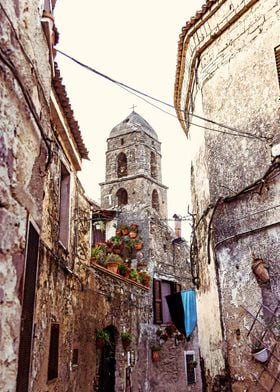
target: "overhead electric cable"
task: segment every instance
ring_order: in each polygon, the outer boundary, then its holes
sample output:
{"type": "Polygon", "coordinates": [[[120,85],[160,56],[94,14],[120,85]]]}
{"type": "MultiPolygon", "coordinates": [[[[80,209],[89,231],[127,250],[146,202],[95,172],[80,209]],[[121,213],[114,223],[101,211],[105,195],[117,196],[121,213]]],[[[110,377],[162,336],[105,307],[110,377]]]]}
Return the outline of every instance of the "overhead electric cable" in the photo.
{"type": "MultiPolygon", "coordinates": [[[[135,96],[161,111],[177,119],[177,116],[169,112],[150,102],[146,99],[123,86],[119,86],[129,93],[135,96]]],[[[219,133],[226,134],[237,137],[240,137],[240,135],[236,133],[235,134],[230,132],[218,130],[213,128],[208,127],[204,125],[201,125],[191,122],[188,123],[190,124],[197,127],[219,133]]],[[[253,138],[255,138],[255,136],[251,135],[242,135],[242,137],[253,138]]]]}
{"type": "MultiPolygon", "coordinates": [[[[124,89],[128,92],[134,92],[137,97],[136,93],[145,97],[155,101],[171,108],[175,110],[174,106],[161,100],[141,91],[130,86],[124,83],[120,82],[101,72],[81,62],[75,58],[58,49],[56,49],[57,52],[64,56],[68,58],[79,65],[100,76],[106,79],[124,89]]],[[[252,138],[267,142],[269,138],[268,137],[260,136],[255,135],[248,132],[242,131],[226,125],[193,113],[186,112],[187,115],[190,115],[201,120],[205,121],[237,133],[235,134],[230,133],[223,131],[221,131],[200,125],[196,124],[190,122],[189,124],[202,128],[213,131],[217,132],[224,133],[235,136],[240,136],[252,138]]],[[[149,104],[166,113],[177,118],[177,116],[167,112],[157,106],[146,100],[144,101],[149,104]]],[[[182,110],[179,110],[183,113],[186,113],[182,110]]]]}

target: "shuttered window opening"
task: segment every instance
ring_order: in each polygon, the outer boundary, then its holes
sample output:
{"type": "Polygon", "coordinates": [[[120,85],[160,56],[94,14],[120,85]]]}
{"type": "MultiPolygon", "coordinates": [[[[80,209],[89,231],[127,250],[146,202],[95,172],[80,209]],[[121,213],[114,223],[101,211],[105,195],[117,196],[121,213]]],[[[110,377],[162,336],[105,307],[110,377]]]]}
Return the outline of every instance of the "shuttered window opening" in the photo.
{"type": "Polygon", "coordinates": [[[31,365],[32,338],[33,334],[33,324],[34,308],[36,289],[39,242],[39,235],[30,221],[29,225],[28,236],[26,242],[25,271],[22,307],[21,324],[20,339],[18,361],[17,386],[17,392],[29,392],[29,377],[31,365]]]}
{"type": "Polygon", "coordinates": [[[273,50],[275,50],[275,54],[276,66],[278,76],[279,86],[280,84],[280,45],[278,46],[273,50]]]}
{"type": "Polygon", "coordinates": [[[65,166],[61,163],[60,187],[60,199],[59,222],[59,241],[67,250],[68,246],[69,237],[70,217],[70,174],[67,170],[65,166]]]}
{"type": "Polygon", "coordinates": [[[194,351],[187,351],[183,354],[185,354],[185,362],[186,376],[186,380],[188,385],[193,384],[196,382],[196,366],[195,355],[194,351]]]}
{"type": "Polygon", "coordinates": [[[166,324],[172,322],[167,302],[165,296],[181,291],[181,286],[178,282],[169,281],[154,279],[153,282],[153,292],[154,314],[154,320],[155,324],[166,324]]]}
{"type": "Polygon", "coordinates": [[[48,381],[52,380],[58,377],[58,370],[59,350],[59,324],[52,323],[51,327],[50,340],[49,350],[48,371],[48,381]]]}

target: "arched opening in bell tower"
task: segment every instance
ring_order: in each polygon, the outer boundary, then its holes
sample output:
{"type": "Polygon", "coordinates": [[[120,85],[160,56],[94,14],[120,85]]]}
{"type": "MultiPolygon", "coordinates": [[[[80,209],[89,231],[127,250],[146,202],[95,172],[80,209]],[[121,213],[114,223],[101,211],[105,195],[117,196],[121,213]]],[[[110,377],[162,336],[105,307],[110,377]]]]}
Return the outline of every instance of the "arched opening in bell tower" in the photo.
{"type": "Polygon", "coordinates": [[[124,188],[120,188],[117,192],[116,194],[118,206],[126,205],[128,202],[128,196],[127,192],[124,188]]]}
{"type": "Polygon", "coordinates": [[[152,208],[154,208],[158,213],[159,211],[159,199],[158,192],[155,190],[153,190],[152,195],[152,208]]]}

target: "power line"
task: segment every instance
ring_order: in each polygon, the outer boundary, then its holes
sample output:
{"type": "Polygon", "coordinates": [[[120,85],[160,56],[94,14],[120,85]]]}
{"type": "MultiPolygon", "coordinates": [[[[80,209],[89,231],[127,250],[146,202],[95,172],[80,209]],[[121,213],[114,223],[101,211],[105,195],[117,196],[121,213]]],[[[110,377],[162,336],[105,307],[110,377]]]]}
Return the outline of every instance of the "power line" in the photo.
{"type": "MultiPolygon", "coordinates": [[[[190,122],[188,123],[199,128],[206,129],[214,132],[231,135],[231,136],[240,137],[255,138],[257,137],[250,134],[248,135],[242,135],[235,133],[235,134],[230,132],[218,130],[213,128],[208,127],[204,125],[197,124],[192,122],[190,122]]],[[[131,91],[127,88],[123,86],[119,86],[129,93],[137,97],[142,100],[161,111],[167,114],[172,117],[176,118],[177,120],[177,116],[163,109],[149,101],[140,95],[135,93],[136,92],[131,91]]]]}
{"type": "MultiPolygon", "coordinates": [[[[83,63],[69,55],[57,49],[56,50],[57,52],[64,56],[68,58],[79,65],[96,74],[115,84],[132,94],[143,100],[147,103],[169,115],[177,119],[177,116],[153,104],[147,100],[143,98],[143,96],[150,99],[169,107],[175,110],[174,106],[150,95],[132,87],[124,83],[120,82],[101,72],[83,63]]],[[[201,125],[190,122],[188,123],[194,126],[216,132],[221,133],[228,134],[232,136],[239,136],[257,139],[262,141],[267,142],[269,138],[263,136],[259,136],[243,131],[237,129],[215,121],[211,120],[199,115],[193,113],[187,112],[185,113],[194,117],[229,130],[236,133],[235,134],[228,132],[215,129],[201,125]]],[[[180,111],[184,113],[181,109],[180,111]]]]}

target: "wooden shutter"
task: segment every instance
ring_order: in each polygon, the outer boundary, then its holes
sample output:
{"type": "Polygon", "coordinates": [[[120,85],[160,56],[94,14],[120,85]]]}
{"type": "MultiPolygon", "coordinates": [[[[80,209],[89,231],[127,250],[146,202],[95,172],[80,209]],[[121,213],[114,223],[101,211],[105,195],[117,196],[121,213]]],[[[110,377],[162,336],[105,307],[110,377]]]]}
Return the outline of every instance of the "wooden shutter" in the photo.
{"type": "Polygon", "coordinates": [[[27,241],[27,245],[25,263],[25,272],[24,285],[22,309],[21,324],[20,339],[18,361],[17,388],[17,392],[29,392],[29,376],[31,364],[32,339],[33,331],[33,325],[34,307],[36,291],[38,258],[39,244],[39,235],[31,223],[29,223],[29,229],[27,241]]]}
{"type": "Polygon", "coordinates": [[[162,304],[161,285],[161,281],[156,279],[153,279],[153,292],[154,312],[154,320],[155,324],[162,324],[162,304]]]}

